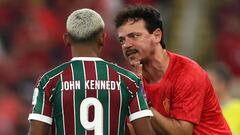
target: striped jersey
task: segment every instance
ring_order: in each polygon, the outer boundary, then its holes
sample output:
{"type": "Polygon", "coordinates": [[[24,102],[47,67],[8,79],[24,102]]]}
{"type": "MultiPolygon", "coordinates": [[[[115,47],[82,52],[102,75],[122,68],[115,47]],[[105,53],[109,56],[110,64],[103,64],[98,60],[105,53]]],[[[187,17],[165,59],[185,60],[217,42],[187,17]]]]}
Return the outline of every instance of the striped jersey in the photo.
{"type": "Polygon", "coordinates": [[[142,81],[133,73],[114,64],[106,62],[100,58],[92,57],[74,57],[71,61],[64,63],[41,76],[38,80],[35,87],[32,101],[33,107],[32,113],[29,114],[29,120],[36,120],[44,122],[54,127],[54,134],[57,135],[123,135],[125,130],[125,121],[127,116],[129,116],[130,121],[147,116],[152,116],[151,112],[148,108],[143,94],[142,81]]]}

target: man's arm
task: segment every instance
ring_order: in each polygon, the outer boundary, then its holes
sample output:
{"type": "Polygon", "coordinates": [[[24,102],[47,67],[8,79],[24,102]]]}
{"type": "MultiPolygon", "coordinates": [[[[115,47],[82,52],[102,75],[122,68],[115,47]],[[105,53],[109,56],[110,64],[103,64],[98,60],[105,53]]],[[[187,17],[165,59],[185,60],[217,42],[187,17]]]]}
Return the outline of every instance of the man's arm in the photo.
{"type": "Polygon", "coordinates": [[[50,125],[46,123],[39,121],[35,120],[31,120],[30,122],[30,126],[29,130],[28,135],[48,135],[49,133],[49,131],[50,125]]]}
{"type": "Polygon", "coordinates": [[[186,121],[178,120],[171,118],[169,118],[165,117],[158,112],[153,108],[151,106],[150,110],[151,109],[154,116],[151,120],[152,125],[157,134],[172,135],[192,135],[193,130],[194,126],[192,123],[186,121]]]}
{"type": "Polygon", "coordinates": [[[123,135],[136,135],[133,125],[129,122],[126,122],[125,127],[125,134],[123,135]]]}
{"type": "Polygon", "coordinates": [[[136,135],[155,135],[155,133],[151,125],[150,117],[144,117],[142,118],[137,119],[133,121],[132,120],[132,124],[136,133],[136,135]]]}

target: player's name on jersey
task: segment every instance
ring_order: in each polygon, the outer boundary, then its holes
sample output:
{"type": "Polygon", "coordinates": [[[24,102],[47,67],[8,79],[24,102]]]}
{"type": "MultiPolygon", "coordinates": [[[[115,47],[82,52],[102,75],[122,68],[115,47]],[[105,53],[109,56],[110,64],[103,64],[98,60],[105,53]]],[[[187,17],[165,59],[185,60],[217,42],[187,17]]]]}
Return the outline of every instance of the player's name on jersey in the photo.
{"type": "Polygon", "coordinates": [[[81,89],[81,85],[84,85],[85,89],[88,90],[86,89],[99,90],[120,90],[120,82],[118,81],[101,80],[88,80],[82,81],[77,80],[73,81],[65,81],[61,82],[61,86],[62,86],[61,90],[79,90],[81,89]]]}

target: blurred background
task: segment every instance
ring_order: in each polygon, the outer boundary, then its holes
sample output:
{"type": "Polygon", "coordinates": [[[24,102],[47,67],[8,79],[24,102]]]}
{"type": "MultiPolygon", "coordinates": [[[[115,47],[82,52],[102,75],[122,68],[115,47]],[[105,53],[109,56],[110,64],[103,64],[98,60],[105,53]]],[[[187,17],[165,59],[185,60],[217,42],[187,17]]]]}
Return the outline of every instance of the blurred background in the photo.
{"type": "Polygon", "coordinates": [[[231,75],[231,79],[229,91],[232,97],[236,98],[240,98],[240,6],[240,0],[139,0],[20,0],[0,0],[0,108],[0,135],[23,135],[27,134],[29,124],[27,120],[29,112],[31,111],[31,100],[36,79],[40,75],[63,62],[68,61],[71,57],[69,48],[64,46],[62,39],[62,35],[65,31],[65,22],[68,15],[74,10],[81,8],[90,8],[99,12],[103,17],[105,21],[108,35],[106,43],[101,57],[109,61],[130,69],[130,67],[123,58],[120,46],[116,39],[116,35],[113,23],[113,18],[117,11],[128,4],[133,4],[140,3],[152,5],[160,10],[164,25],[165,40],[168,50],[187,56],[195,60],[203,67],[215,62],[220,62],[227,66],[231,75]]]}

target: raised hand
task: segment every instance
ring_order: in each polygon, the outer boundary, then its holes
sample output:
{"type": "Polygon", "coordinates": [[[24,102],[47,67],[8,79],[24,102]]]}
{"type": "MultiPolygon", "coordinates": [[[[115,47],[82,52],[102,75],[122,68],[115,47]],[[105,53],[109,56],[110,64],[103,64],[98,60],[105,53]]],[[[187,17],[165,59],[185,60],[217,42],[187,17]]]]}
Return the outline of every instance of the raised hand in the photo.
{"type": "Polygon", "coordinates": [[[132,64],[133,69],[135,74],[137,74],[137,77],[138,75],[141,79],[142,77],[142,66],[143,66],[140,62],[140,60],[139,60],[137,61],[136,61],[133,63],[132,64]]]}

